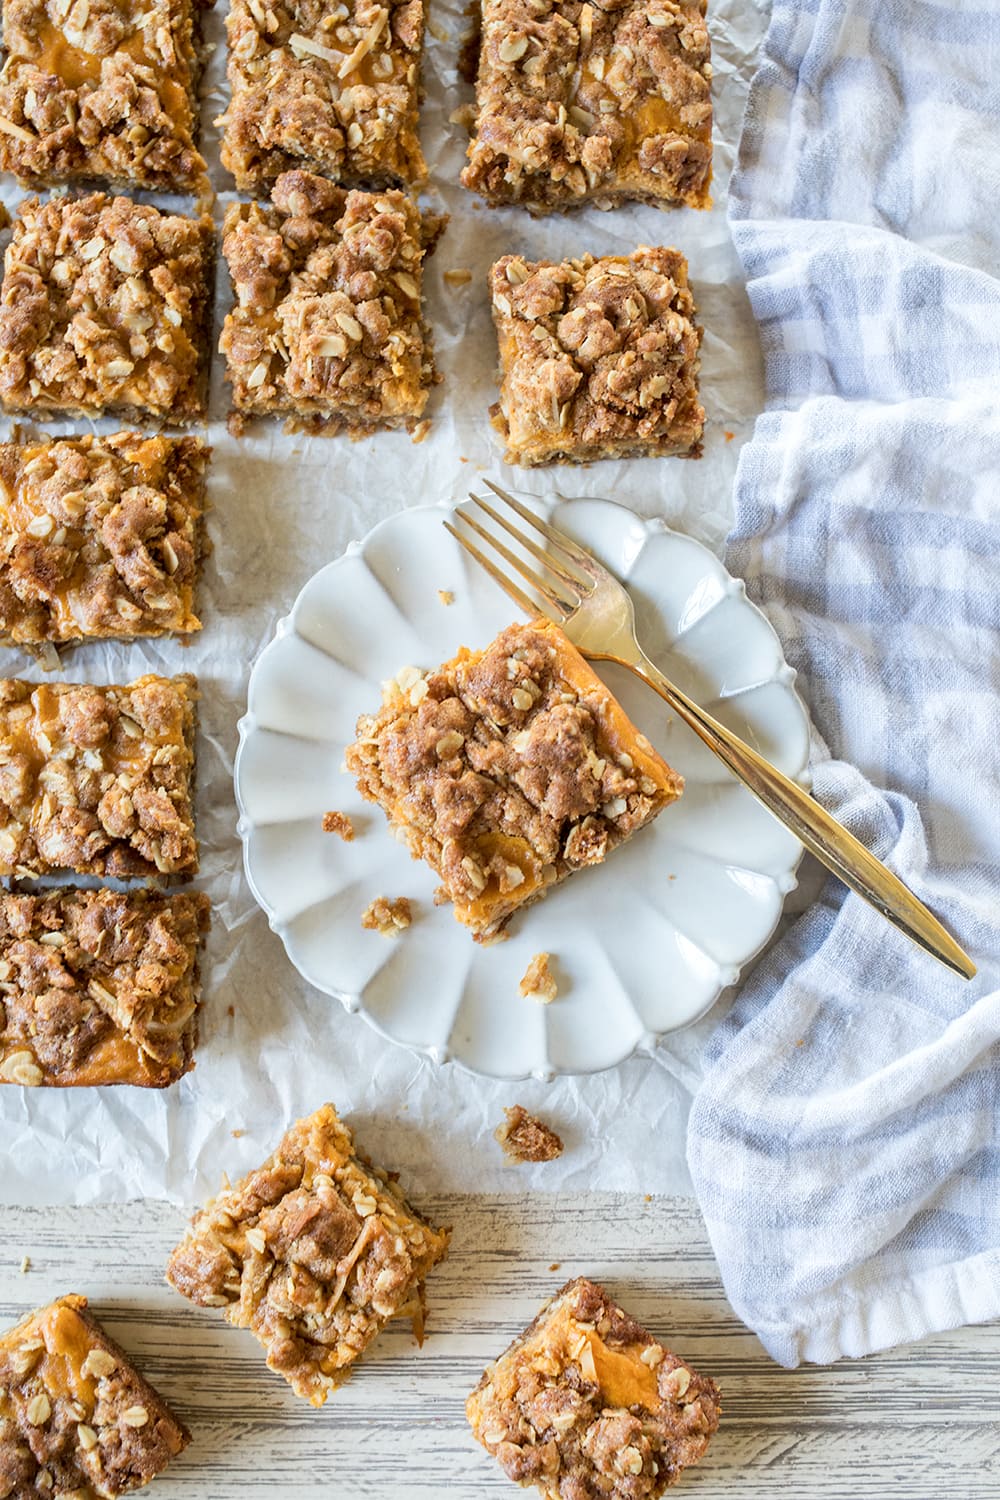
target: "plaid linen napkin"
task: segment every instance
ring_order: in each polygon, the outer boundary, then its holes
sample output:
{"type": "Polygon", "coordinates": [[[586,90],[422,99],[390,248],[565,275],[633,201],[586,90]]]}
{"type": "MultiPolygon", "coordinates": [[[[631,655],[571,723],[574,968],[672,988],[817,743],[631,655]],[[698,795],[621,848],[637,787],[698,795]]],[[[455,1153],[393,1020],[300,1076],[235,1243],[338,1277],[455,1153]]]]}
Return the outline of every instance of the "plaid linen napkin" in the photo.
{"type": "Polygon", "coordinates": [[[814,745],[814,793],[939,914],[981,967],[971,985],[949,975],[835,881],[757,968],[709,1045],[687,1136],[690,1169],[732,1306],[780,1363],[830,1362],[1000,1315],[1000,406],[1000,6],[978,0],[775,0],[762,64],[752,87],[729,210],[765,352],[769,404],[741,458],[728,563],[776,626],[824,744],[814,745]]]}

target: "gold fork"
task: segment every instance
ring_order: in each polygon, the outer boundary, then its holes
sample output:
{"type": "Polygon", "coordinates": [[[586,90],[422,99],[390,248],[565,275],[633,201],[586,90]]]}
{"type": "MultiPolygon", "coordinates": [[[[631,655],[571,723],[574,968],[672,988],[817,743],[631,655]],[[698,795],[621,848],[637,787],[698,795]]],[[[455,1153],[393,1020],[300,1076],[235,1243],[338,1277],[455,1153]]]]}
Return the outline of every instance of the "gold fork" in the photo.
{"type": "Polygon", "coordinates": [[[636,638],[633,603],[624,586],[584,548],[487,479],[488,488],[550,545],[543,547],[480,496],[470,495],[472,502],[543,567],[539,573],[469,514],[459,510],[454,515],[520,575],[544,602],[541,607],[468,537],[445,520],[445,527],[532,619],[543,613],[560,625],[582,654],[591,659],[614,662],[630,670],[656,692],[772,814],[780,820],[833,873],[915,943],[959,975],[969,980],[977,973],[974,963],[931,912],[898,878],[803,789],[671,683],[643,652],[636,638]]]}

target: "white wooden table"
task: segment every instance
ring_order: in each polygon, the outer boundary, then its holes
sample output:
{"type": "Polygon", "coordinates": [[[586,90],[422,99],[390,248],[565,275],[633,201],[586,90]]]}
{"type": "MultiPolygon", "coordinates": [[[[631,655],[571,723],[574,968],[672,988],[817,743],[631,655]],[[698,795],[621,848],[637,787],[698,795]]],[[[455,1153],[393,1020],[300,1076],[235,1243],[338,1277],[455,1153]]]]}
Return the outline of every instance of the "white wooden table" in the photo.
{"type": "Polygon", "coordinates": [[[348,1384],[318,1412],[299,1401],[266,1367],[255,1340],[179,1299],[162,1281],[162,1267],[185,1222],[182,1211],[151,1203],[83,1209],[5,1209],[0,1232],[0,1316],[5,1324],[30,1307],[68,1290],[84,1292],[101,1318],[193,1430],[193,1443],[152,1491],[158,1500],[319,1497],[335,1500],[476,1500],[518,1493],[469,1434],[462,1407],[485,1362],[499,1352],[564,1278],[583,1272],[607,1283],[634,1315],[722,1386],[724,1421],[705,1462],[686,1477],[679,1493],[731,1500],[778,1496],[794,1500],[933,1500],[995,1500],[1000,1493],[1000,1431],[997,1394],[1000,1324],[968,1329],[857,1362],[787,1372],[772,1363],[727,1305],[695,1203],[685,1198],[638,1199],[594,1194],[583,1197],[444,1198],[420,1202],[435,1220],[454,1224],[453,1252],[429,1281],[430,1324],[422,1351],[405,1328],[387,1330],[348,1384]]]}

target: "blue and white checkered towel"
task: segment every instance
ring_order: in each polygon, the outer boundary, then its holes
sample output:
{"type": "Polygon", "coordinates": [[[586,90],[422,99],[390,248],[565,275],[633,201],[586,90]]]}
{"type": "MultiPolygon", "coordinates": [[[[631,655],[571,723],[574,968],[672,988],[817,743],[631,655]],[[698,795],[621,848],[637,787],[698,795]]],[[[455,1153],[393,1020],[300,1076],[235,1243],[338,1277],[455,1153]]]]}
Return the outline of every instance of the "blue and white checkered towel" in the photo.
{"type": "Polygon", "coordinates": [[[729,211],[765,350],[770,405],[741,458],[729,562],[778,629],[825,744],[815,746],[814,792],[939,914],[981,966],[972,984],[950,977],[834,881],[748,982],[709,1050],[690,1121],[689,1162],[731,1303],[779,1362],[830,1361],[1000,1315],[1000,439],[1000,10],[991,0],[776,0],[762,66],[753,85],[729,211]]]}

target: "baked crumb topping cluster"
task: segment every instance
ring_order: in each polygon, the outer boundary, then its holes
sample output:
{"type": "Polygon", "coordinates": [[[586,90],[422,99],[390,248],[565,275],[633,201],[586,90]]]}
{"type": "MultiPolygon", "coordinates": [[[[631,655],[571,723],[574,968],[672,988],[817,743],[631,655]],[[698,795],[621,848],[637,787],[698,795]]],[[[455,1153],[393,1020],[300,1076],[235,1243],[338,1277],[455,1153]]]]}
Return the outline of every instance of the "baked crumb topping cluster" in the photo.
{"type": "Polygon", "coordinates": [[[172,192],[203,191],[207,186],[206,165],[196,147],[201,4],[194,0],[3,0],[2,13],[6,59],[0,78],[0,167],[33,187],[93,179],[172,192]]]}
{"type": "Polygon", "coordinates": [[[267,1365],[285,1378],[298,1395],[318,1406],[348,1377],[356,1360],[393,1316],[413,1317],[418,1333],[423,1327],[423,1279],[447,1251],[450,1230],[436,1230],[409,1206],[393,1177],[357,1156],[352,1134],[329,1104],[293,1126],[263,1166],[220,1195],[195,1217],[192,1230],[170,1257],[166,1277],[178,1291],[200,1305],[221,1308],[230,1323],[250,1329],[267,1351],[267,1365]]]}
{"type": "Polygon", "coordinates": [[[231,103],[219,122],[224,128],[222,160],[242,190],[260,189],[294,167],[304,167],[350,186],[418,185],[427,174],[418,135],[418,89],[424,23],[423,0],[397,0],[385,5],[372,0],[343,0],[334,6],[315,0],[289,0],[266,5],[262,0],[233,0],[227,18],[231,103]]]}
{"type": "Polygon", "coordinates": [[[356,740],[345,757],[363,795],[381,806],[416,858],[425,859],[442,878],[442,894],[479,939],[495,937],[514,912],[575,871],[598,863],[681,793],[682,779],[663,762],[562,632],[544,622],[509,627],[483,652],[466,651],[425,677],[411,668],[386,685],[382,711],[359,719],[356,740]]]}
{"type": "Polygon", "coordinates": [[[213,229],[210,218],[196,220],[97,193],[79,198],[25,199],[19,206],[5,259],[0,301],[0,399],[6,412],[65,413],[93,416],[108,412],[165,419],[182,426],[205,416],[213,229]]]}
{"type": "Polygon", "coordinates": [[[700,457],[705,412],[697,397],[700,337],[684,256],[675,250],[643,247],[630,256],[579,259],[560,263],[528,262],[518,256],[503,256],[490,270],[492,309],[500,346],[501,388],[493,423],[508,443],[507,461],[526,465],[652,454],[700,457]]]}
{"type": "Polygon", "coordinates": [[[223,248],[235,291],[236,306],[226,318],[220,341],[237,414],[256,415],[278,411],[300,417],[319,430],[360,435],[380,427],[412,427],[422,414],[435,376],[421,305],[422,261],[438,221],[424,221],[415,205],[404,193],[347,191],[310,172],[294,171],[281,175],[271,193],[271,204],[233,204],[226,212],[223,248]]]}
{"type": "Polygon", "coordinates": [[[198,949],[208,927],[209,899],[204,895],[69,889],[35,895],[0,893],[0,1082],[25,1086],[132,1084],[161,1088],[179,1079],[193,1064],[199,1005],[198,949]]]}
{"type": "Polygon", "coordinates": [[[109,877],[192,876],[198,865],[192,801],[195,684],[192,677],[168,679],[149,674],[127,686],[101,687],[59,683],[37,685],[17,679],[0,680],[0,875],[36,876],[66,870],[109,877]]]}
{"type": "Polygon", "coordinates": [[[201,628],[194,610],[195,583],[204,543],[202,522],[208,449],[200,440],[147,437],[137,433],[120,433],[100,439],[92,436],[35,443],[0,443],[0,641],[30,646],[92,638],[153,636],[201,628]]]}
{"type": "Polygon", "coordinates": [[[704,20],[705,0],[626,0],[605,6],[574,0],[483,0],[474,129],[462,182],[494,204],[521,203],[539,213],[589,202],[606,209],[633,198],[664,206],[708,207],[711,155],[710,44],[704,20]]]}

